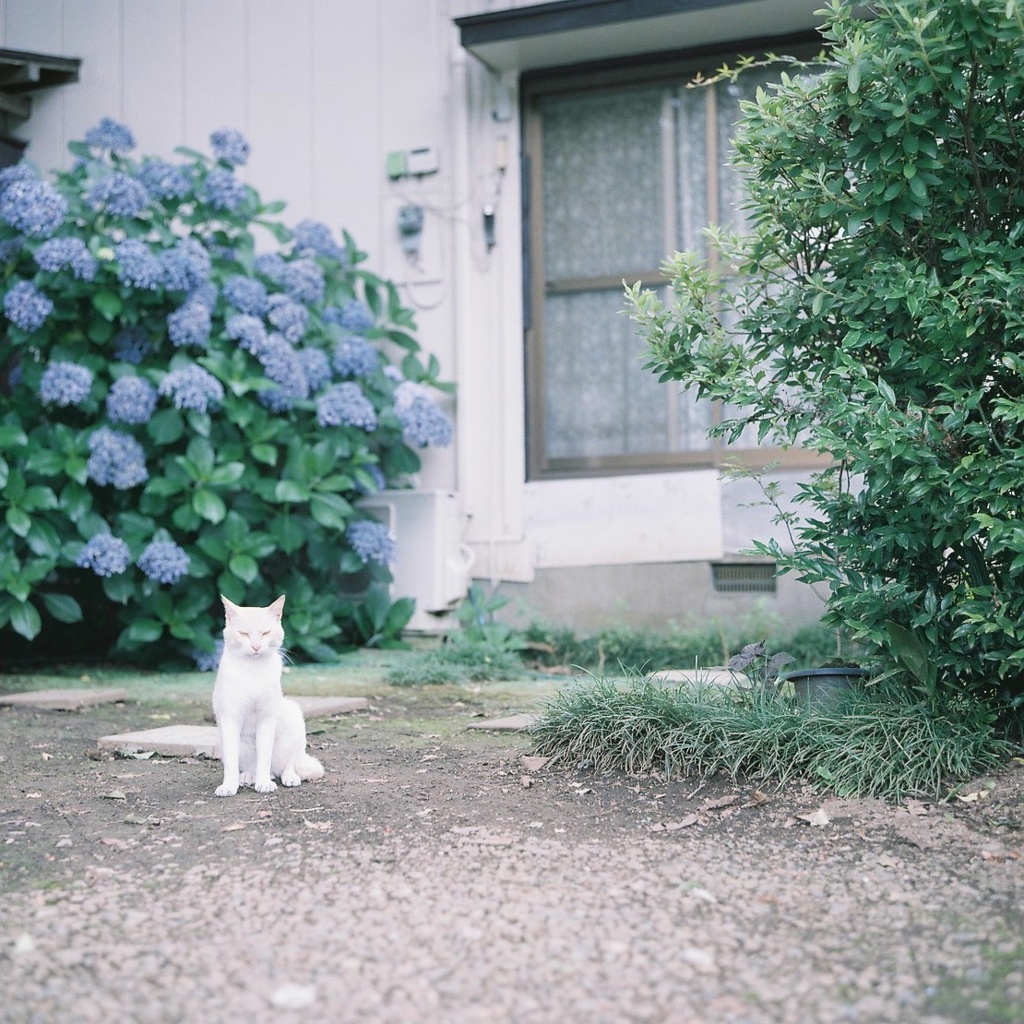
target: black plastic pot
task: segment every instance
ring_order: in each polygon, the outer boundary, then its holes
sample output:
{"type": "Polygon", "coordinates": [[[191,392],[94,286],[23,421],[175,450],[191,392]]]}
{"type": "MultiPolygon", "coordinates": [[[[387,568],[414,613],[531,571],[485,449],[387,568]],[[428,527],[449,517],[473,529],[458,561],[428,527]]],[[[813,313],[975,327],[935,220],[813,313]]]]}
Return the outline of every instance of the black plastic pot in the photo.
{"type": "Polygon", "coordinates": [[[834,701],[843,693],[862,684],[869,674],[866,669],[854,667],[828,667],[793,671],[786,676],[785,682],[792,684],[795,697],[801,703],[816,705],[826,705],[834,701]]]}

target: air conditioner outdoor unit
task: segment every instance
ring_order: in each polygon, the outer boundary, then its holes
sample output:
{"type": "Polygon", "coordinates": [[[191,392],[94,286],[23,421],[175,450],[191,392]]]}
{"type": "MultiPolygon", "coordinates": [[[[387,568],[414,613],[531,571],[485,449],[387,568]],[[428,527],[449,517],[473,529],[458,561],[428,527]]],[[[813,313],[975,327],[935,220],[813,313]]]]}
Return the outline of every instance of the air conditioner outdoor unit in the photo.
{"type": "Polygon", "coordinates": [[[452,627],[451,612],[467,594],[471,579],[470,572],[474,559],[473,553],[463,541],[464,519],[458,493],[442,490],[384,490],[360,500],[359,505],[388,526],[395,540],[396,554],[392,570],[391,598],[411,597],[416,601],[416,610],[407,628],[409,632],[440,633],[452,627]]]}

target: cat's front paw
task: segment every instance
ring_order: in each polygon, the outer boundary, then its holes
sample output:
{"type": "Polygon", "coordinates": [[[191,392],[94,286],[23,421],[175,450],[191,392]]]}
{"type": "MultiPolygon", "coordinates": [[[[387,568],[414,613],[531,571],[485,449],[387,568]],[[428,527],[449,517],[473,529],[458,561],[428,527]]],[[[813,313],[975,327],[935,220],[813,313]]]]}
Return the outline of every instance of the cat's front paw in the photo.
{"type": "Polygon", "coordinates": [[[215,795],[219,797],[230,797],[236,795],[238,788],[237,784],[222,783],[215,791],[215,795]]]}
{"type": "Polygon", "coordinates": [[[301,778],[294,770],[286,769],[280,776],[282,785],[286,787],[298,787],[301,783],[301,778]]]}
{"type": "Polygon", "coordinates": [[[240,775],[240,786],[253,786],[255,781],[254,773],[250,772],[242,772],[240,775]]]}
{"type": "Polygon", "coordinates": [[[277,788],[277,784],[269,779],[264,781],[259,780],[254,783],[255,792],[263,794],[274,792],[277,788]]]}

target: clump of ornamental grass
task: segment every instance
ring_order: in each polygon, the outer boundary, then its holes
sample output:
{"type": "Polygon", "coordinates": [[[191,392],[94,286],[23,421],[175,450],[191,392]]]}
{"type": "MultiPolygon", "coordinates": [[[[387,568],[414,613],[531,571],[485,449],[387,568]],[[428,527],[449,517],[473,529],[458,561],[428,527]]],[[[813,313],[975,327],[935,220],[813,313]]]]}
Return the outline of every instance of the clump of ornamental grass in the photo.
{"type": "Polygon", "coordinates": [[[807,705],[782,696],[772,687],[741,691],[709,684],[666,686],[649,677],[632,676],[624,682],[595,677],[561,690],[547,701],[531,734],[536,753],[587,764],[597,771],[617,770],[636,775],[658,772],[667,778],[724,776],[780,786],[797,778],[823,785],[842,796],[875,796],[896,802],[911,796],[936,798],[945,794],[950,786],[998,766],[1009,754],[1011,748],[994,734],[992,714],[975,701],[944,707],[917,698],[910,687],[889,687],[844,693],[824,706],[807,705]]]}

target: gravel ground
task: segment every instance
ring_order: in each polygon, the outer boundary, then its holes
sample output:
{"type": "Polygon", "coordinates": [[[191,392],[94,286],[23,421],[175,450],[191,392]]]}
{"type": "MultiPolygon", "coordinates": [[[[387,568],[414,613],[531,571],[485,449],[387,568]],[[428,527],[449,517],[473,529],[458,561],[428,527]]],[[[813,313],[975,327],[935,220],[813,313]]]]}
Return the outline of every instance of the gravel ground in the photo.
{"type": "Polygon", "coordinates": [[[889,806],[873,801],[840,801],[803,786],[772,794],[723,780],[707,784],[593,775],[520,759],[529,752],[524,737],[467,734],[467,702],[426,709],[399,696],[382,698],[364,718],[329,721],[312,738],[329,775],[296,791],[215,800],[219,765],[199,760],[103,760],[87,749],[89,738],[139,718],[138,707],[69,715],[9,710],[0,715],[0,889],[0,1020],[5,1024],[95,1022],[350,1022],[392,1024],[770,1024],[1010,1024],[1024,1020],[1024,865],[1019,852],[1024,771],[1018,766],[965,790],[961,803],[889,806]]]}

